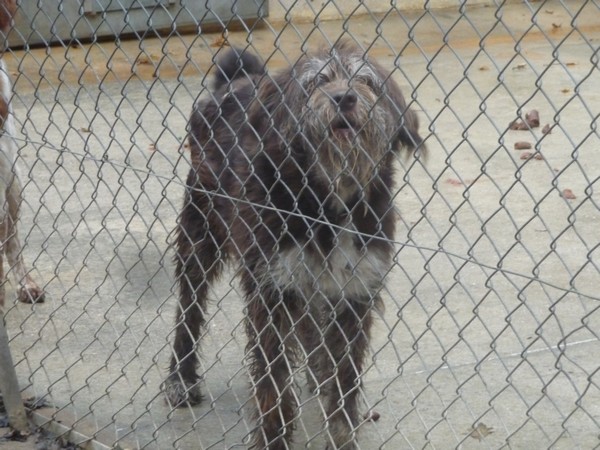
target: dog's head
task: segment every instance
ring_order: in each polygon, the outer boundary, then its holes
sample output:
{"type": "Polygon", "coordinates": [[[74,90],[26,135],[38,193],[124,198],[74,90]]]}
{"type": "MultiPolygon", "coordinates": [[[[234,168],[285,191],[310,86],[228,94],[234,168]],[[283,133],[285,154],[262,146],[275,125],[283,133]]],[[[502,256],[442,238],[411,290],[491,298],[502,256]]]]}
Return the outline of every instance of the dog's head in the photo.
{"type": "Polygon", "coordinates": [[[418,133],[418,121],[415,113],[407,108],[404,98],[395,82],[391,78],[377,63],[367,58],[362,51],[346,42],[341,42],[327,51],[302,59],[296,67],[298,86],[306,94],[305,118],[308,126],[344,145],[352,142],[355,137],[366,133],[367,143],[378,144],[392,143],[394,150],[403,145],[413,148],[420,144],[421,140],[418,133]],[[384,142],[378,142],[383,137],[384,142]]]}
{"type": "Polygon", "coordinates": [[[313,152],[324,174],[331,180],[346,176],[363,185],[367,183],[376,169],[390,152],[404,147],[414,149],[420,145],[422,140],[418,132],[418,116],[409,108],[398,86],[388,73],[379,65],[365,56],[362,50],[346,42],[342,42],[330,48],[302,58],[288,71],[274,78],[274,83],[267,82],[259,94],[259,100],[269,99],[264,107],[274,119],[278,132],[285,134],[288,142],[292,136],[303,141],[303,147],[313,152]]]}

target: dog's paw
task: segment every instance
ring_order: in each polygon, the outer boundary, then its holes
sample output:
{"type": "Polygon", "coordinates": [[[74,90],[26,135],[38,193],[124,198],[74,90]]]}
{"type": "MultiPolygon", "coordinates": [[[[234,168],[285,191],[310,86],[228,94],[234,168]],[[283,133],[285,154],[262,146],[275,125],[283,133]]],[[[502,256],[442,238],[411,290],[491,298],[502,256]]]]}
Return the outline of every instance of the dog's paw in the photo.
{"type": "Polygon", "coordinates": [[[171,406],[177,408],[189,405],[191,406],[199,404],[203,399],[198,382],[194,383],[185,383],[177,377],[178,378],[170,377],[163,383],[162,388],[167,403],[171,406]]]}
{"type": "Polygon", "coordinates": [[[37,303],[41,303],[45,301],[45,292],[40,288],[36,285],[31,285],[27,284],[19,287],[18,292],[18,300],[23,303],[31,303],[29,304],[37,303]]]}

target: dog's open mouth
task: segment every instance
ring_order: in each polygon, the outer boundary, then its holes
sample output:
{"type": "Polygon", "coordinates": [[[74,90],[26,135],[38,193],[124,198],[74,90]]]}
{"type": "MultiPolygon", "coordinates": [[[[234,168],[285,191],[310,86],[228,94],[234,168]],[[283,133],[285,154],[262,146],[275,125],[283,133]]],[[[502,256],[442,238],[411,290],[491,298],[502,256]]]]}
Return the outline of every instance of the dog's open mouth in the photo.
{"type": "Polygon", "coordinates": [[[356,125],[352,119],[345,116],[340,116],[331,121],[330,128],[333,136],[339,139],[344,140],[351,140],[356,134],[356,125]]]}

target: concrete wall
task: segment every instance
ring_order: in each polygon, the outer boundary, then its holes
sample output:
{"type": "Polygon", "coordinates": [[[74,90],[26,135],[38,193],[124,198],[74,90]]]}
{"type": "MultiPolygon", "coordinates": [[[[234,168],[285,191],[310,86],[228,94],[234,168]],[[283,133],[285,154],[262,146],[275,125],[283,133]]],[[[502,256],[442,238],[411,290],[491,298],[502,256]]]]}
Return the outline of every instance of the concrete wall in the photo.
{"type": "MultiPolygon", "coordinates": [[[[424,0],[330,0],[269,0],[269,20],[274,21],[285,20],[287,13],[296,21],[312,21],[318,12],[320,20],[339,19],[350,15],[365,14],[370,11],[372,13],[380,13],[388,11],[391,3],[395,4],[396,8],[406,10],[414,10],[423,9],[425,2],[424,0]]],[[[427,8],[457,8],[462,2],[458,0],[430,0],[427,8]]],[[[468,5],[494,4],[493,0],[468,0],[468,5]]]]}

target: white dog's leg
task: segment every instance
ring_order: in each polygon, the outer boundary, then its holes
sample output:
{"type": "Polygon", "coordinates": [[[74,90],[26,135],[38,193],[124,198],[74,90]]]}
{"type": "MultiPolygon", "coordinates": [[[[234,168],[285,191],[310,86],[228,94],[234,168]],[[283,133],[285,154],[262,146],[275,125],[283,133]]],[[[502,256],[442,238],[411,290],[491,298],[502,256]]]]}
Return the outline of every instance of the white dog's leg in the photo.
{"type": "Polygon", "coordinates": [[[18,286],[17,290],[19,300],[25,303],[44,302],[44,293],[31,276],[25,266],[19,237],[17,224],[21,200],[21,188],[19,178],[15,176],[10,186],[6,198],[6,203],[8,207],[8,213],[6,217],[5,224],[6,239],[4,245],[4,251],[7,260],[18,286]]]}
{"type": "MultiPolygon", "coordinates": [[[[0,254],[6,255],[9,266],[16,280],[19,300],[27,303],[40,302],[44,300],[44,293],[33,280],[26,269],[23,258],[21,245],[18,235],[17,225],[21,201],[21,183],[17,172],[16,163],[18,147],[15,141],[16,129],[10,105],[11,85],[4,63],[0,58],[0,254]]],[[[3,268],[0,272],[0,281],[3,289],[5,280],[3,268]]],[[[0,291],[0,307],[4,302],[4,293],[0,291]]],[[[0,264],[4,262],[0,255],[0,264]]]]}

